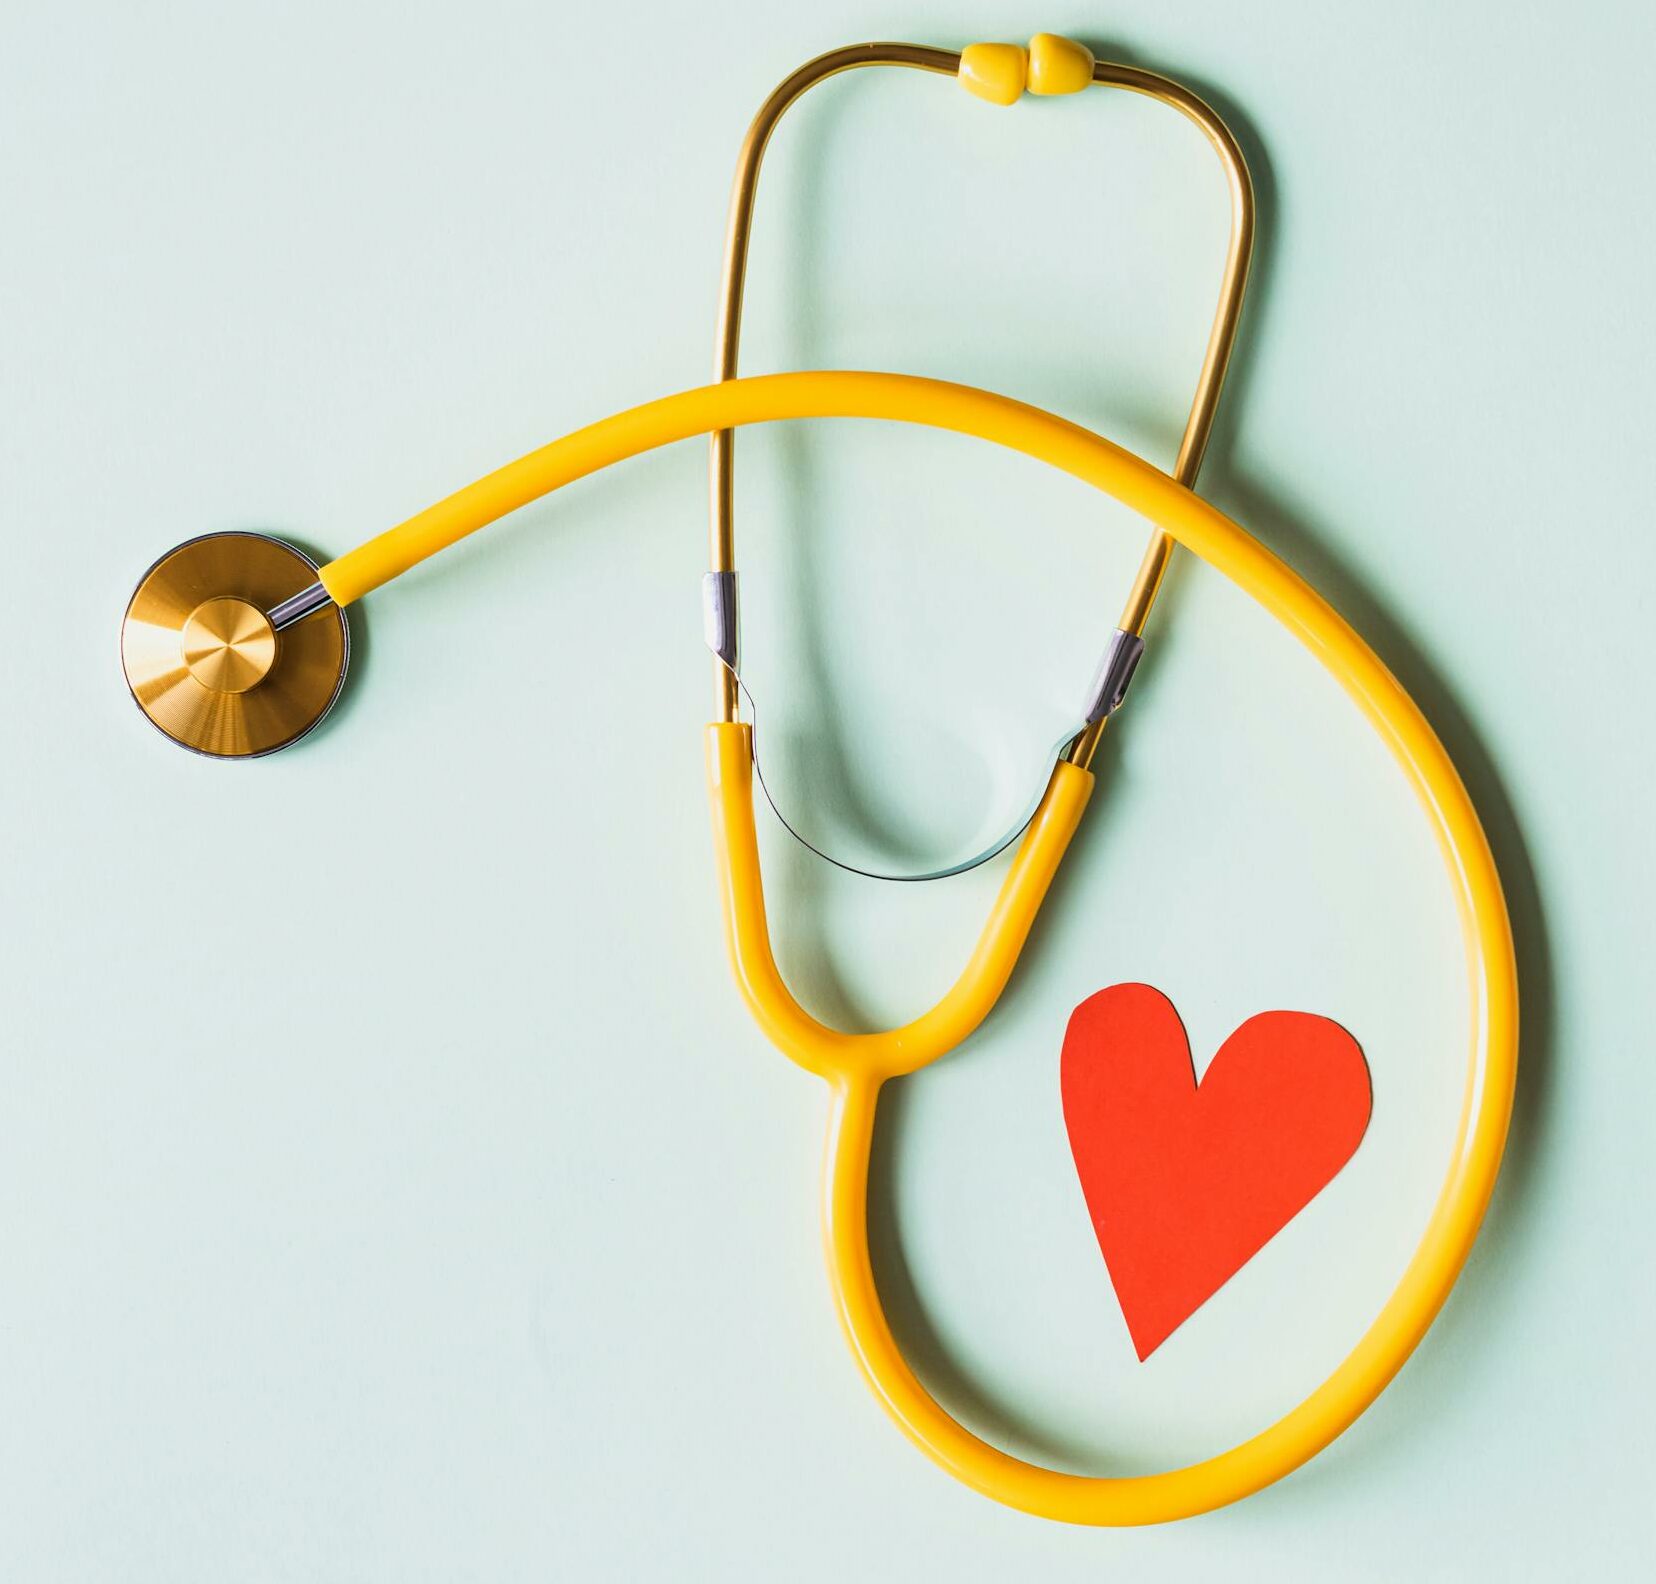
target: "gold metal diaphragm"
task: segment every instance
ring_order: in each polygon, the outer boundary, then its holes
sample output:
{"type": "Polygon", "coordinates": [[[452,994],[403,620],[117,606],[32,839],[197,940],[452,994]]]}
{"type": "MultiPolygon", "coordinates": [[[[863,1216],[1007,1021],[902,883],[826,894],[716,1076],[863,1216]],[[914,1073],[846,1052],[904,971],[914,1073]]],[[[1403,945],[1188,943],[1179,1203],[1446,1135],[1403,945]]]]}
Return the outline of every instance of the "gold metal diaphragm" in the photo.
{"type": "Polygon", "coordinates": [[[317,581],[317,566],[299,550],[267,535],[226,531],[190,540],[156,561],[137,586],[122,621],[122,666],[134,699],[151,722],[176,743],[211,757],[240,758],[270,753],[299,739],[323,718],[341,689],[349,658],[349,634],[344,611],[331,605],[278,633],[266,614],[274,607],[317,581]]]}

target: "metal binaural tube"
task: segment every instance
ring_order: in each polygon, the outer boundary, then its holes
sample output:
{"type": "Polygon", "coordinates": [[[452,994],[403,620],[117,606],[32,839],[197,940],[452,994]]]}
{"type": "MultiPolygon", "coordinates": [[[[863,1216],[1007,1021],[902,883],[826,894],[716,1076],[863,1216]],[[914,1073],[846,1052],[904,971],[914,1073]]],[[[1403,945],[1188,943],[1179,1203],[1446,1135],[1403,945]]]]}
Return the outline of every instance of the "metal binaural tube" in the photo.
{"type": "MultiPolygon", "coordinates": [[[[1221,162],[1231,197],[1231,225],[1218,303],[1172,476],[1187,488],[1193,485],[1210,436],[1239,323],[1255,235],[1255,201],[1246,162],[1233,134],[1216,112],[1189,88],[1161,74],[1123,64],[1096,62],[1092,83],[1145,95],[1178,111],[1204,134],[1221,162]]],[[[759,172],[769,139],[785,111],[812,86],[838,73],[866,66],[902,66],[950,76],[959,70],[959,52],[895,43],[853,45],[824,54],[802,66],[773,90],[750,125],[738,157],[727,226],[716,343],[715,377],[722,381],[736,377],[745,280],[759,172]]],[[[716,574],[735,570],[733,515],[734,435],[720,430],[710,440],[710,566],[716,574]]],[[[1159,530],[1151,537],[1117,627],[1130,636],[1141,637],[1175,547],[1159,530]]],[[[736,681],[726,666],[716,663],[716,721],[737,719],[736,681]]],[[[1106,723],[1104,718],[1089,725],[1073,743],[1068,758],[1084,768],[1091,762],[1106,723]]]]}
{"type": "MultiPolygon", "coordinates": [[[[770,137],[785,111],[812,86],[842,72],[866,66],[900,66],[953,76],[961,59],[957,52],[899,43],[869,43],[832,50],[802,65],[769,95],[750,124],[739,153],[730,201],[716,338],[715,378],[721,381],[736,378],[745,281],[759,172],[770,137]]],[[[714,573],[734,572],[733,517],[734,433],[726,429],[710,436],[710,568],[714,573]]],[[[723,664],[715,663],[716,721],[735,721],[738,701],[735,676],[723,664]]]]}

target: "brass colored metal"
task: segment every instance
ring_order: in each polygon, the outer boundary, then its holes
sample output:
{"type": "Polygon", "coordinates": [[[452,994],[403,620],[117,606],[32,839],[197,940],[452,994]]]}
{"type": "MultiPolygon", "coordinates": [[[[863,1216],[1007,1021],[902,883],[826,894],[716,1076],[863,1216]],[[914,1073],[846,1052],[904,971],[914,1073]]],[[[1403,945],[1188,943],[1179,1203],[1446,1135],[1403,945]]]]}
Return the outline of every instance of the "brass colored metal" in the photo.
{"type": "MultiPolygon", "coordinates": [[[[1205,134],[1221,162],[1231,197],[1231,225],[1217,309],[1173,473],[1178,482],[1192,489],[1208,443],[1240,321],[1256,226],[1255,203],[1251,179],[1243,153],[1224,121],[1193,92],[1167,78],[1135,68],[1102,62],[1095,64],[1094,82],[1148,95],[1180,111],[1205,134]]],[[[1174,542],[1159,530],[1152,533],[1117,627],[1142,637],[1174,548],[1174,542]]],[[[1089,766],[1107,724],[1108,716],[1086,727],[1072,746],[1067,757],[1082,768],[1089,766]]]]}
{"type": "Polygon", "coordinates": [[[122,622],[122,665],[135,701],[150,721],[175,742],[211,757],[250,757],[274,751],[304,736],[325,714],[340,691],[348,661],[348,632],[343,611],[334,606],[277,635],[264,612],[316,580],[317,566],[295,548],[264,535],[236,532],[207,535],[177,547],[149,569],[135,590],[122,622]]]}
{"type": "Polygon", "coordinates": [[[181,655],[191,675],[209,692],[243,693],[264,680],[276,659],[277,639],[271,623],[256,605],[235,597],[215,597],[198,606],[185,621],[181,636],[181,655]]]}
{"type": "MultiPolygon", "coordinates": [[[[1172,476],[1187,487],[1193,486],[1210,434],[1240,319],[1255,233],[1255,204],[1251,180],[1242,151],[1224,121],[1194,92],[1170,78],[1140,68],[1100,61],[1094,66],[1093,83],[1145,95],[1176,109],[1203,132],[1220,160],[1231,195],[1231,225],[1217,308],[1172,476]]],[[[864,66],[901,66],[944,75],[956,74],[961,57],[955,52],[894,43],[850,46],[824,54],[802,66],[771,93],[750,125],[740,151],[729,212],[721,286],[715,376],[721,382],[737,375],[741,316],[757,183],[766,146],[781,116],[810,87],[842,72],[864,66]]],[[[710,566],[714,572],[734,571],[733,489],[734,435],[725,431],[712,435],[710,458],[710,566]]],[[[1150,539],[1118,627],[1141,636],[1171,557],[1174,542],[1158,531],[1150,539]]],[[[717,720],[736,719],[737,682],[724,664],[715,663],[717,720]]],[[[1090,763],[1105,725],[1102,720],[1079,735],[1067,757],[1084,768],[1090,763]]]]}
{"type": "MultiPolygon", "coordinates": [[[[872,43],[839,48],[812,59],[789,76],[769,95],[750,124],[739,153],[730,203],[720,289],[715,378],[720,381],[736,378],[743,302],[757,184],[765,150],[778,122],[791,105],[812,86],[843,72],[867,66],[901,66],[944,75],[957,73],[960,57],[956,52],[898,43],[872,43]]],[[[734,572],[733,511],[734,432],[715,431],[710,438],[710,571],[734,572]]],[[[738,702],[737,679],[727,666],[714,661],[716,721],[735,721],[738,702]]]]}

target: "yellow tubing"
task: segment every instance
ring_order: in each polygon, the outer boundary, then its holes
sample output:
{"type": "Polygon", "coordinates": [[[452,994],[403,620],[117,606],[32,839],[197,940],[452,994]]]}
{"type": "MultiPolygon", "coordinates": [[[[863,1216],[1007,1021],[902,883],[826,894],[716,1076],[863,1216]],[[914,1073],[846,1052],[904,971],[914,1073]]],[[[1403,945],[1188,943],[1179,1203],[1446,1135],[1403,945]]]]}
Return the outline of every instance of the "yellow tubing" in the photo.
{"type": "Polygon", "coordinates": [[[826,1028],[799,1007],[781,978],[770,950],[753,817],[751,727],[723,721],[705,727],[715,846],[728,943],[739,989],[762,1031],[799,1065],[825,1079],[877,1083],[914,1071],[958,1047],[981,1023],[1006,985],[1051,881],[1083,813],[1095,779],[1089,771],[1061,760],[1056,764],[1047,789],[1023,837],[975,951],[954,986],[933,1008],[897,1030],[851,1035],[826,1028]]]}
{"type": "Polygon", "coordinates": [[[754,826],[746,728],[725,723],[708,727],[708,762],[721,897],[737,983],[763,1029],[792,1059],[828,1080],[832,1097],[826,1168],[824,1228],[835,1301],[852,1349],[874,1392],[904,1431],[943,1468],[982,1493],[1025,1511],[1070,1522],[1118,1525],[1153,1523],[1192,1515],[1246,1496],[1296,1468],[1348,1427],[1388,1383],[1429,1327],[1466,1259],[1493,1188],[1505,1140],[1516,1074],[1518,1013],[1513,943],[1500,884],[1486,837],[1450,759],[1413,701],[1364,642],[1310,586],[1244,530],[1166,475],[1100,437],[1042,411],[968,387],[890,374],[819,371],[733,380],[653,401],[590,426],[509,465],[321,569],[332,598],[347,604],[465,534],[576,478],[670,441],[756,422],[816,417],[863,417],[918,423],[996,442],[1068,472],[1122,501],[1236,582],[1299,637],[1360,707],[1399,763],[1440,843],[1461,916],[1471,985],[1471,1051],[1459,1129],[1443,1186],[1421,1242],[1396,1289],[1350,1355],[1305,1401],[1268,1429],[1224,1453],[1176,1471],[1101,1479],[1043,1469],[993,1448],[952,1419],[908,1369],[885,1321],[869,1260],[866,1217],[868,1161],[878,1093],[886,1078],[924,1066],[968,1036],[999,996],[1090,792],[1091,776],[1062,763],[1010,869],[977,950],[939,1006],[896,1031],[854,1037],[823,1028],[797,1005],[776,971],[768,940],[754,826]]]}

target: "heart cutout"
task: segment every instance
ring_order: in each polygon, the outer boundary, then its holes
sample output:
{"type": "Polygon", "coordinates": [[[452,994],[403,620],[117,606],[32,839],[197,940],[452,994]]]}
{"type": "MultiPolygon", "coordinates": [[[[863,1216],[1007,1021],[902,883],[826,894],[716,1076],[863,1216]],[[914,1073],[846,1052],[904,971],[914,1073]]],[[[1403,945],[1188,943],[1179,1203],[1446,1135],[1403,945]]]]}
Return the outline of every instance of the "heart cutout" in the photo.
{"type": "Polygon", "coordinates": [[[1066,1030],[1060,1065],[1063,1112],[1085,1201],[1138,1356],[1142,1362],[1322,1190],[1353,1154],[1366,1130],[1373,1105],[1369,1070],[1356,1039],[1331,1019],[1301,1012],[1271,1011],[1249,1018],[1223,1043],[1198,1085],[1185,1028],[1170,999],[1148,984],[1122,984],[1100,991],[1076,1007],[1066,1030]]]}

